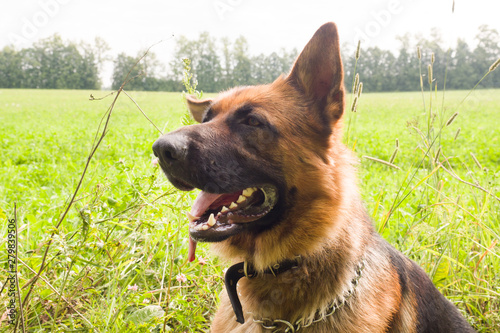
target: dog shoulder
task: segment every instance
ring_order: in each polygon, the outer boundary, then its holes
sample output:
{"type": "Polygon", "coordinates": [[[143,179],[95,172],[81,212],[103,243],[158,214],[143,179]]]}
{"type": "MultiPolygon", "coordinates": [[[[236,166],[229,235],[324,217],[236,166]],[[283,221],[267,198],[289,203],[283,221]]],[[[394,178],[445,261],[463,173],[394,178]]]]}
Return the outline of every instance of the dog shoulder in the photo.
{"type": "Polygon", "coordinates": [[[394,317],[391,326],[392,332],[399,332],[399,327],[414,327],[414,332],[420,333],[475,332],[462,316],[454,304],[453,304],[441,294],[422,268],[416,263],[406,257],[379,236],[377,242],[381,249],[389,259],[390,269],[394,271],[398,277],[401,296],[401,303],[398,311],[394,317]]]}

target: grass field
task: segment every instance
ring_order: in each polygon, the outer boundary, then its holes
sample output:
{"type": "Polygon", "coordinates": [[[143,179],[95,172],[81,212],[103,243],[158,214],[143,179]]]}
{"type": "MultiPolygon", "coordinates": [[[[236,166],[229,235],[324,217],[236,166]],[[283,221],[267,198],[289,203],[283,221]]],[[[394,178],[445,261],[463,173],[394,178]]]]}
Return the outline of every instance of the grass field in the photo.
{"type": "MultiPolygon", "coordinates": [[[[29,332],[53,331],[132,332],[158,331],[165,325],[175,332],[207,331],[218,300],[225,265],[209,254],[208,246],[200,243],[197,262],[187,263],[187,222],[184,216],[196,194],[175,191],[154,163],[151,145],[160,134],[125,95],[120,96],[111,116],[108,132],[92,160],[72,208],[59,227],[55,227],[78,183],[93,142],[97,128],[113,97],[91,102],[89,96],[101,97],[103,92],[77,91],[0,90],[0,218],[5,221],[14,217],[14,204],[17,204],[19,275],[19,283],[24,300],[31,286],[32,290],[24,307],[23,316],[29,332]],[[46,267],[33,287],[32,279],[40,268],[47,246],[46,267]]],[[[389,242],[423,267],[441,291],[456,304],[479,332],[497,332],[500,325],[500,235],[500,91],[483,90],[474,92],[463,102],[468,92],[406,93],[362,94],[356,114],[349,112],[345,121],[345,141],[360,157],[359,176],[363,197],[379,231],[389,242]],[[398,141],[399,149],[393,161],[399,170],[361,156],[390,161],[398,141]],[[460,112],[450,126],[444,126],[455,112],[460,112]],[[429,107],[432,111],[429,124],[429,107]]],[[[158,128],[165,132],[179,127],[185,111],[181,94],[132,92],[130,94],[158,128]]],[[[2,223],[0,228],[0,280],[4,288],[0,296],[0,316],[11,298],[8,294],[7,223],[2,223]]],[[[13,331],[3,315],[0,330],[13,331]]]]}

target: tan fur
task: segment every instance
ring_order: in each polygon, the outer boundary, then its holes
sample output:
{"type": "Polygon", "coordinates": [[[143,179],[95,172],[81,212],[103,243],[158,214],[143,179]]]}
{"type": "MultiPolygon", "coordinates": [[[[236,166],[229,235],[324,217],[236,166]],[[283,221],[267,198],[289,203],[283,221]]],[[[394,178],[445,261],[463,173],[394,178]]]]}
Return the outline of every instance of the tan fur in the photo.
{"type": "MultiPolygon", "coordinates": [[[[257,269],[262,270],[275,263],[299,254],[305,258],[302,268],[284,273],[277,277],[265,276],[250,280],[244,279],[240,281],[238,288],[244,308],[246,323],[242,325],[236,323],[228,298],[223,294],[221,298],[221,306],[214,319],[212,332],[259,332],[261,328],[253,319],[272,318],[283,318],[293,322],[299,318],[312,319],[318,309],[325,309],[336,297],[341,296],[350,288],[356,264],[361,260],[368,242],[363,236],[371,231],[370,221],[363,221],[361,201],[357,190],[353,159],[348,149],[339,142],[342,135],[340,118],[343,112],[343,89],[341,64],[317,50],[323,46],[309,43],[288,78],[280,78],[270,85],[235,89],[223,94],[212,103],[212,110],[221,114],[231,112],[244,103],[263,106],[261,111],[283,132],[287,139],[280,140],[280,145],[269,151],[269,155],[281,159],[287,184],[293,184],[297,189],[297,205],[291,208],[288,219],[269,231],[261,234],[252,239],[237,235],[226,241],[213,245],[213,249],[222,257],[234,261],[246,260],[253,263],[257,269]],[[340,78],[333,89],[337,94],[327,97],[333,132],[328,146],[322,145],[320,138],[316,138],[321,125],[309,109],[317,107],[303,101],[291,82],[304,88],[306,95],[316,98],[318,89],[323,89],[320,95],[328,95],[331,87],[323,87],[327,78],[316,83],[312,73],[319,72],[329,77],[336,75],[340,78]],[[333,69],[312,68],[329,62],[334,64],[333,69]],[[299,124],[293,122],[302,118],[309,113],[309,119],[299,124]],[[340,93],[341,97],[337,102],[332,100],[340,93]],[[321,61],[309,58],[327,57],[321,61]],[[327,262],[343,264],[329,266],[327,262]],[[292,151],[298,154],[286,154],[292,151]]],[[[362,297],[352,301],[352,310],[339,311],[339,317],[345,316],[347,320],[336,320],[343,323],[340,328],[330,317],[327,322],[315,324],[303,332],[330,332],[334,329],[344,332],[384,332],[392,316],[391,309],[398,306],[399,296],[390,288],[394,283],[394,276],[379,269],[385,258],[376,258],[377,268],[373,267],[370,260],[364,272],[371,278],[361,279],[358,291],[362,297]],[[377,279],[377,289],[373,289],[370,279],[377,279]],[[380,312],[387,314],[381,318],[380,312]]]]}
{"type": "MultiPolygon", "coordinates": [[[[336,298],[343,295],[349,288],[357,264],[365,254],[368,238],[363,237],[372,231],[371,222],[363,219],[363,210],[357,189],[353,159],[348,149],[340,143],[342,134],[340,118],[343,112],[343,86],[341,65],[334,59],[318,60],[318,65],[330,62],[333,66],[326,76],[339,76],[335,86],[319,93],[327,96],[328,110],[333,131],[328,146],[323,144],[317,134],[322,124],[311,114],[307,120],[297,124],[295,119],[303,119],[316,105],[304,101],[291,83],[303,86],[306,94],[316,98],[316,89],[324,89],[322,80],[317,84],[311,73],[322,72],[322,68],[309,68],[317,62],[309,58],[323,46],[309,43],[288,78],[279,78],[272,85],[238,88],[224,93],[212,102],[211,108],[218,114],[230,113],[244,103],[262,106],[261,112],[276,126],[286,138],[279,141],[280,145],[269,149],[269,157],[281,159],[287,184],[293,184],[297,189],[297,205],[291,208],[287,219],[271,230],[251,238],[239,234],[223,242],[214,244],[213,248],[219,256],[234,262],[245,260],[252,262],[257,269],[262,270],[275,263],[299,254],[306,258],[300,269],[287,272],[277,276],[263,276],[252,280],[244,279],[240,281],[238,288],[245,311],[246,322],[243,326],[235,322],[231,306],[225,294],[221,295],[221,306],[214,319],[212,332],[260,332],[260,325],[253,323],[253,319],[270,318],[283,318],[292,322],[301,318],[312,319],[318,309],[324,309],[336,298]],[[333,266],[328,263],[342,263],[333,266]]],[[[358,291],[361,296],[352,301],[352,310],[340,310],[338,317],[346,316],[346,320],[328,318],[327,322],[315,324],[303,332],[330,332],[334,329],[343,332],[384,332],[392,316],[393,309],[398,307],[401,296],[393,290],[394,276],[379,269],[387,259],[377,258],[375,253],[372,261],[368,257],[364,275],[371,277],[361,279],[358,291]],[[340,328],[337,321],[342,323],[340,328]]],[[[333,45],[339,42],[334,38],[333,45]]]]}
{"type": "MultiPolygon", "coordinates": [[[[211,249],[230,263],[248,261],[261,273],[273,264],[300,255],[303,259],[301,265],[276,276],[261,274],[252,279],[242,278],[237,285],[245,317],[245,324],[238,324],[226,292],[221,293],[221,302],[212,324],[212,332],[264,332],[261,325],[253,321],[265,318],[286,320],[293,323],[300,319],[310,322],[319,312],[324,314],[329,305],[336,299],[342,298],[349,289],[359,263],[364,259],[365,267],[354,295],[346,305],[324,320],[302,329],[301,332],[329,333],[334,332],[427,332],[427,325],[432,328],[431,332],[441,331],[443,326],[434,317],[433,308],[440,309],[440,314],[449,316],[451,322],[461,318],[457,311],[436,290],[420,268],[388,245],[376,234],[358,193],[353,155],[342,143],[342,119],[345,103],[343,75],[336,25],[329,23],[319,29],[298,58],[290,74],[268,85],[235,88],[221,94],[214,99],[199,101],[188,99],[188,104],[197,120],[201,121],[208,106],[214,117],[208,122],[190,127],[189,132],[211,133],[206,145],[226,143],[237,148],[249,143],[259,147],[259,161],[275,161],[286,185],[289,204],[280,221],[270,228],[258,233],[241,232],[213,245],[211,249]],[[252,113],[260,115],[279,130],[279,139],[273,141],[264,135],[242,139],[233,133],[227,119],[242,106],[252,104],[252,113]]],[[[256,159],[251,150],[241,148],[242,161],[256,159]]],[[[468,327],[464,320],[455,328],[446,328],[448,332],[459,332],[468,327]]]]}

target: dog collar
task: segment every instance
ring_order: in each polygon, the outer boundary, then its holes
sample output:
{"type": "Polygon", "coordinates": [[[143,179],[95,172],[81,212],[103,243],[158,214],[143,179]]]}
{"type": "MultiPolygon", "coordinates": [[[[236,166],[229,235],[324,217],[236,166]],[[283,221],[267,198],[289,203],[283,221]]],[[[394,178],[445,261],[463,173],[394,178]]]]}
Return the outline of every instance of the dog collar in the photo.
{"type": "MultiPolygon", "coordinates": [[[[230,267],[225,274],[225,284],[226,290],[238,322],[243,325],[244,321],[244,317],[241,303],[238,297],[237,288],[237,283],[241,278],[246,277],[249,279],[253,278],[258,275],[258,273],[252,264],[245,261],[236,264],[230,267]]],[[[261,273],[266,274],[271,274],[275,276],[291,269],[296,268],[301,264],[302,260],[301,256],[298,256],[293,259],[286,260],[271,266],[261,273]]]]}
{"type": "Polygon", "coordinates": [[[355,271],[355,276],[351,281],[351,287],[344,295],[333,300],[326,308],[317,310],[313,318],[306,319],[303,317],[293,322],[281,319],[271,319],[267,318],[257,319],[253,319],[254,322],[261,325],[266,330],[273,330],[273,332],[282,332],[294,333],[298,332],[303,328],[309,327],[318,322],[323,321],[334,314],[338,310],[339,310],[353,297],[362,275],[365,265],[365,259],[362,259],[358,264],[355,271]]]}

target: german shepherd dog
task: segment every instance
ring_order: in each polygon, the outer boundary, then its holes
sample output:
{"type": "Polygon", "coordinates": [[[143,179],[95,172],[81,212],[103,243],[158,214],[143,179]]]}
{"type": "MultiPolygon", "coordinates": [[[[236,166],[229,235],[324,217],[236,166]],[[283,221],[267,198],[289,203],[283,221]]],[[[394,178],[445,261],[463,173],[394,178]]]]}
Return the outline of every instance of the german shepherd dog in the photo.
{"type": "Polygon", "coordinates": [[[212,242],[216,254],[236,264],[226,272],[226,289],[220,296],[220,306],[212,322],[211,332],[461,332],[474,332],[455,306],[439,292],[421,268],[392,247],[376,233],[358,193],[353,155],[342,143],[342,120],[345,104],[343,73],[337,29],[335,23],[327,23],[317,31],[296,60],[289,75],[280,77],[271,84],[233,88],[212,99],[187,98],[188,107],[198,124],[183,127],[160,137],[153,145],[153,150],[165,174],[175,187],[187,191],[197,188],[201,190],[188,214],[190,238],[189,257],[193,261],[196,242],[212,242]]]}

